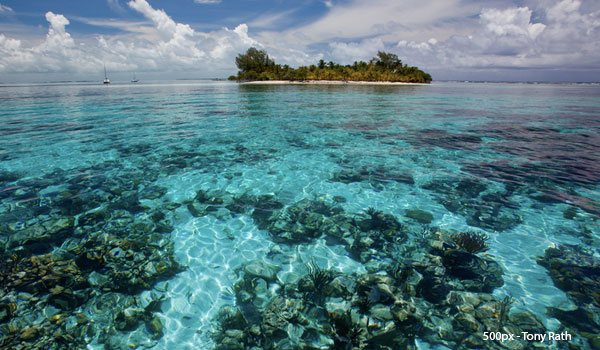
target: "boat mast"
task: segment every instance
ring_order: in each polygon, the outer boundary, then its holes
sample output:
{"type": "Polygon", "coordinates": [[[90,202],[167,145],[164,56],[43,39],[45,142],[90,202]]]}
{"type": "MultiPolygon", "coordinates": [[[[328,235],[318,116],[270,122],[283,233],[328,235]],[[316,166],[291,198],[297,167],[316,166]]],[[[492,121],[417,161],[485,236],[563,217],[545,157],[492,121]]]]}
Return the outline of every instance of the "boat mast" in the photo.
{"type": "Polygon", "coordinates": [[[103,84],[108,85],[106,84],[110,84],[110,81],[107,76],[106,66],[104,63],[104,70],[105,78],[104,76],[103,84]]]}

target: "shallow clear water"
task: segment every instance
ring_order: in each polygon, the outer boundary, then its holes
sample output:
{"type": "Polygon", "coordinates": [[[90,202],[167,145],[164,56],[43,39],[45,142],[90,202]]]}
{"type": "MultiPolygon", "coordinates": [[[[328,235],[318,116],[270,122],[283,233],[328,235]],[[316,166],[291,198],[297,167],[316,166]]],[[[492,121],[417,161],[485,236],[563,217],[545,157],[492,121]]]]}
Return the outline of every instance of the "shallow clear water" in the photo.
{"type": "MultiPolygon", "coordinates": [[[[598,220],[600,213],[600,87],[591,85],[550,85],[438,83],[427,86],[246,86],[222,82],[194,82],[190,83],[95,86],[76,85],[0,87],[0,174],[14,174],[0,179],[0,226],[7,255],[24,247],[27,255],[55,252],[86,237],[78,236],[47,239],[34,247],[11,242],[9,226],[15,231],[55,214],[76,217],[104,206],[114,198],[103,194],[107,183],[138,193],[143,210],[163,211],[172,225],[162,238],[174,242],[175,259],[186,269],[133,294],[146,301],[159,294],[166,298],[157,314],[164,325],[164,336],[150,339],[144,326],[112,334],[126,343],[158,348],[197,349],[213,346],[210,335],[216,314],[221,305],[237,303],[231,290],[239,277],[238,270],[249,261],[266,261],[281,267],[277,278],[291,283],[306,272],[306,263],[313,259],[320,267],[348,273],[365,273],[366,265],[352,258],[342,246],[322,238],[293,244],[276,243],[267,230],[259,228],[251,216],[220,209],[205,215],[193,215],[186,207],[199,190],[251,196],[271,194],[286,207],[306,198],[344,198],[340,205],[346,213],[357,214],[372,208],[391,214],[410,229],[409,235],[418,236],[427,226],[448,230],[485,232],[490,237],[488,254],[501,265],[505,284],[492,292],[496,296],[512,295],[518,308],[534,312],[549,329],[560,327],[558,321],[546,315],[546,307],[573,308],[573,301],[553,284],[547,270],[536,262],[548,247],[562,243],[579,244],[598,251],[598,220]],[[407,209],[421,209],[433,214],[433,221],[427,225],[406,217],[407,209]],[[58,209],[57,198],[66,191],[74,200],[58,209]],[[158,196],[143,196],[144,190],[155,187],[167,189],[158,196]],[[469,189],[482,184],[485,192],[469,194],[469,189]],[[164,209],[167,203],[180,203],[177,208],[164,209]],[[472,181],[457,189],[462,180],[472,181]]],[[[106,317],[91,311],[89,301],[76,307],[90,319],[106,317]]],[[[89,337],[90,346],[97,347],[107,339],[89,337]]]]}

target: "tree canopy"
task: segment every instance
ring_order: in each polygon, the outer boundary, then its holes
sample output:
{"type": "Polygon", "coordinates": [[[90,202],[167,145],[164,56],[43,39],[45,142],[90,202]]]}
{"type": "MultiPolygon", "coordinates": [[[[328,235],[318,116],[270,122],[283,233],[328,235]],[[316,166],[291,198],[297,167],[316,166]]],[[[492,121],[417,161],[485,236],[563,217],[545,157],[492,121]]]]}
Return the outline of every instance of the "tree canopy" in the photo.
{"type": "Polygon", "coordinates": [[[236,65],[240,71],[247,75],[257,73],[263,72],[272,68],[275,64],[275,62],[269,58],[268,54],[263,50],[259,50],[256,48],[252,47],[247,50],[246,54],[239,54],[236,58],[236,65]]]}
{"type": "Polygon", "coordinates": [[[239,54],[236,58],[236,64],[239,70],[237,76],[230,76],[230,80],[244,81],[283,80],[297,81],[310,80],[370,81],[425,83],[431,82],[431,76],[418,68],[405,65],[396,54],[380,51],[369,62],[357,61],[350,65],[342,65],[332,62],[319,61],[316,65],[304,66],[293,68],[287,65],[276,64],[268,55],[266,51],[251,47],[243,54],[239,54]]]}

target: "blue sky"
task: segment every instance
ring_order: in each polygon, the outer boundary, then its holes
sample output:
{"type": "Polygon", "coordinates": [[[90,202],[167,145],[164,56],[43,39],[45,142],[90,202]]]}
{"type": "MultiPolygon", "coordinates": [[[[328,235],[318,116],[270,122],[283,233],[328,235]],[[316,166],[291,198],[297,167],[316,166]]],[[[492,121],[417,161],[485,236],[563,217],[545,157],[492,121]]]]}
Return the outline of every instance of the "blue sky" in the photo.
{"type": "Polygon", "coordinates": [[[134,71],[148,79],[225,77],[235,72],[234,57],[252,45],[263,48],[278,62],[292,65],[311,64],[322,58],[343,63],[368,59],[381,50],[395,52],[406,62],[426,69],[437,79],[486,80],[600,81],[600,2],[593,0],[387,0],[169,0],[0,0],[0,81],[95,80],[99,68],[105,64],[115,79],[126,79],[134,71]]]}
{"type": "MultiPolygon", "coordinates": [[[[309,22],[324,14],[328,8],[325,2],[318,0],[294,1],[275,1],[253,0],[210,2],[209,0],[205,3],[188,0],[160,0],[150,2],[153,7],[162,9],[177,21],[188,24],[199,30],[209,30],[218,29],[224,26],[236,26],[241,23],[248,23],[257,19],[288,12],[293,15],[278,23],[276,29],[286,29],[293,26],[309,22]]],[[[11,17],[3,16],[2,23],[17,21],[22,24],[33,26],[48,26],[44,16],[47,11],[63,14],[66,18],[72,18],[70,30],[81,34],[94,34],[99,32],[97,27],[87,25],[83,22],[77,21],[77,17],[134,20],[143,20],[144,16],[127,6],[127,1],[117,0],[88,0],[84,1],[64,0],[27,0],[5,0],[0,3],[12,9],[14,13],[11,17]]]]}

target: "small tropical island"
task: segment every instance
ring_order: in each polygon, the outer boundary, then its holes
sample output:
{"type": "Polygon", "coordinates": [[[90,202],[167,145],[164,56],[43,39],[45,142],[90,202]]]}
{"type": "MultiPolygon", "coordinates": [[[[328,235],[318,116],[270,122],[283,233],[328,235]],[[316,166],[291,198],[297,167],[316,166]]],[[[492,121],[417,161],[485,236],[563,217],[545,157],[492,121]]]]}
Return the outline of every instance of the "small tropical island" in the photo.
{"type": "Polygon", "coordinates": [[[427,84],[432,81],[431,75],[421,70],[417,67],[409,66],[403,63],[396,54],[380,51],[368,62],[356,61],[351,65],[342,65],[331,61],[327,62],[321,59],[316,65],[304,66],[294,68],[287,65],[276,64],[274,60],[270,58],[266,51],[251,47],[246,52],[237,56],[235,61],[239,70],[237,75],[232,75],[227,79],[242,82],[261,82],[302,83],[306,82],[321,83],[345,83],[349,82],[360,83],[390,83],[427,84]]]}

